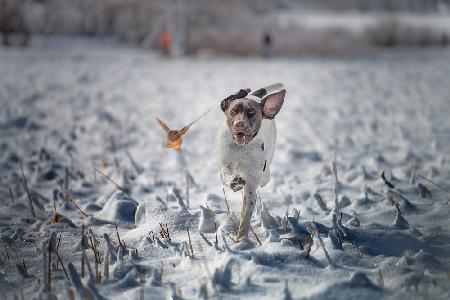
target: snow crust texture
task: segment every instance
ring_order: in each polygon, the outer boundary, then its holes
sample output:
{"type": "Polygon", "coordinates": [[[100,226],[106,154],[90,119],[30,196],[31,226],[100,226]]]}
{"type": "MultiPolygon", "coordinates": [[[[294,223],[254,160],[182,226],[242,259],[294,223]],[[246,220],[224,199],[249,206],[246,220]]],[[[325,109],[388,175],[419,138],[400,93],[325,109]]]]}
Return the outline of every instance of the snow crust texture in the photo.
{"type": "Polygon", "coordinates": [[[39,39],[28,49],[0,48],[0,234],[0,298],[50,298],[54,294],[60,299],[167,299],[407,299],[450,299],[450,84],[449,50],[399,51],[370,58],[314,60],[206,59],[162,59],[154,54],[110,42],[106,44],[85,40],[67,40],[60,38],[43,43],[39,39]],[[250,87],[255,90],[273,82],[283,82],[287,92],[284,105],[277,118],[277,144],[269,184],[260,190],[248,240],[236,243],[236,228],[242,203],[241,194],[225,189],[226,201],[221,186],[214,142],[224,117],[220,109],[220,100],[240,88],[250,87]],[[164,148],[164,134],[154,120],[157,115],[173,128],[180,128],[211,106],[212,111],[191,128],[184,138],[181,153],[164,148]],[[30,211],[30,198],[36,215],[30,211]],[[26,179],[24,183],[19,157],[26,179]]]}

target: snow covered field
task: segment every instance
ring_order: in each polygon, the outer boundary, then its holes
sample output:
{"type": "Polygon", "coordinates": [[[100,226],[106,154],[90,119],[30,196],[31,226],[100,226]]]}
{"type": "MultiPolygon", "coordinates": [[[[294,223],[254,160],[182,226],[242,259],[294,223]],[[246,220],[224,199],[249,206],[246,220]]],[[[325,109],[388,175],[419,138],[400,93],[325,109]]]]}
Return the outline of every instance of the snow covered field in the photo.
{"type": "Polygon", "coordinates": [[[106,41],[68,40],[60,38],[45,43],[39,39],[29,49],[0,48],[0,230],[3,238],[0,242],[0,297],[48,298],[48,245],[51,240],[51,292],[60,299],[80,298],[117,299],[212,298],[217,299],[355,299],[448,299],[450,295],[450,191],[450,165],[450,54],[449,50],[404,51],[353,60],[273,60],[220,58],[212,60],[182,59],[163,60],[154,54],[106,41]],[[254,89],[279,81],[285,84],[287,92],[285,104],[277,118],[278,139],[270,184],[260,190],[261,203],[252,219],[251,243],[235,244],[234,224],[240,211],[240,194],[226,190],[231,217],[227,212],[215,158],[215,135],[224,118],[219,106],[220,100],[244,86],[254,89]],[[212,106],[212,111],[192,127],[185,137],[181,154],[164,147],[164,135],[153,117],[158,116],[174,128],[180,128],[212,106]],[[32,217],[17,155],[21,157],[36,216],[32,217]],[[188,202],[186,198],[186,169],[191,176],[188,202]],[[81,256],[88,260],[82,280],[81,256]],[[65,266],[68,277],[58,261],[58,255],[65,266]],[[379,177],[384,170],[387,184],[379,177]],[[55,209],[61,216],[54,222],[55,209]],[[188,241],[188,227],[193,253],[188,241]],[[334,156],[337,171],[333,173],[334,156]]]}

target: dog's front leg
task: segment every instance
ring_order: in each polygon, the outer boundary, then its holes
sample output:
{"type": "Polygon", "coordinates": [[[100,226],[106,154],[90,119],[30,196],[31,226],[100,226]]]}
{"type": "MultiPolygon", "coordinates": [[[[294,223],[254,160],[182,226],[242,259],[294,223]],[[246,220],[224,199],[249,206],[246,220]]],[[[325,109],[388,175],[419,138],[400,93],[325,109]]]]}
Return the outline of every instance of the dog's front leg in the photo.
{"type": "Polygon", "coordinates": [[[257,184],[247,182],[244,187],[244,192],[243,205],[241,211],[241,216],[239,228],[238,233],[238,239],[242,239],[247,237],[250,225],[252,214],[255,207],[257,198],[256,197],[256,190],[257,184]]]}

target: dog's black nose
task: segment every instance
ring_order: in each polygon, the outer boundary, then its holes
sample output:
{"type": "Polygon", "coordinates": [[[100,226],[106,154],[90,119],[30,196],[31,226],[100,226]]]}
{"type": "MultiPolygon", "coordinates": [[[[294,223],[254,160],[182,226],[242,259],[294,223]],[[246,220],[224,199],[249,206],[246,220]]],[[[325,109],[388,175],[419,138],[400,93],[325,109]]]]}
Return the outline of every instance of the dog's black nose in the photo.
{"type": "Polygon", "coordinates": [[[244,129],[245,123],[242,121],[235,121],[233,125],[236,130],[240,130],[244,129]]]}

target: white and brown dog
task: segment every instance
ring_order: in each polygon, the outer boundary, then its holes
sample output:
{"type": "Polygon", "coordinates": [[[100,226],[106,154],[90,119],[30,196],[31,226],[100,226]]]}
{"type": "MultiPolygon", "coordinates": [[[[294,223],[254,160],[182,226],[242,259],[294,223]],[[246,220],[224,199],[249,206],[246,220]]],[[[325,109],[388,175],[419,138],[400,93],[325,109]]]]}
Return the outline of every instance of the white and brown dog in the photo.
{"type": "Polygon", "coordinates": [[[240,216],[240,222],[238,235],[239,239],[245,238],[248,233],[251,218],[256,202],[256,189],[267,184],[270,179],[270,165],[273,158],[277,133],[274,118],[280,110],[283,104],[286,91],[281,83],[273,85],[260,89],[250,94],[250,89],[243,89],[221,101],[221,108],[226,117],[226,121],[219,132],[219,160],[222,183],[236,192],[244,188],[244,196],[240,216]]]}

